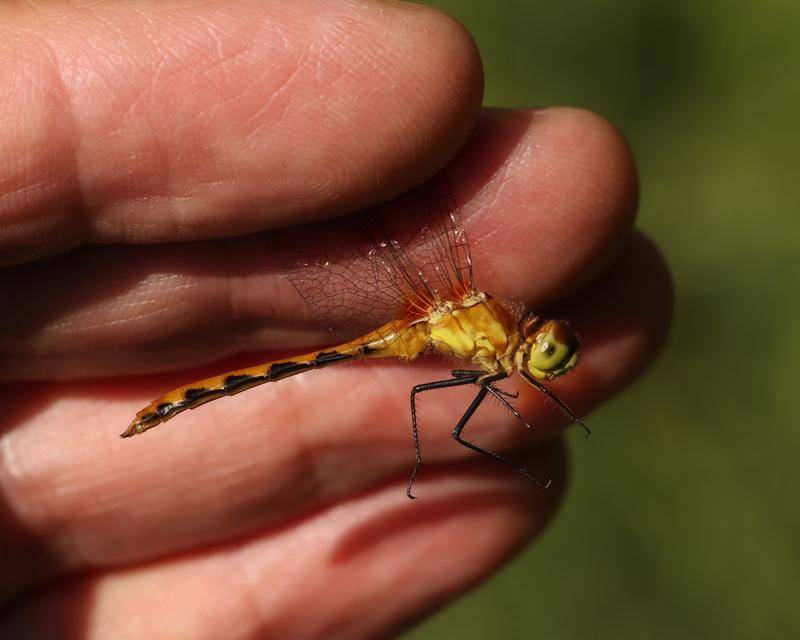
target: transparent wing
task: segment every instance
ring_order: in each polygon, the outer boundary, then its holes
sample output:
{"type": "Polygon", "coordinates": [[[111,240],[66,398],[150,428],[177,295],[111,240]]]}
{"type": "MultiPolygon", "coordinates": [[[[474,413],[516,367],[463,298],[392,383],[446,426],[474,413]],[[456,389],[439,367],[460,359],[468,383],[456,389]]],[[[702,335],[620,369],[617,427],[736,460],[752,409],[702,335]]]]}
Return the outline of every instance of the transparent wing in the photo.
{"type": "Polygon", "coordinates": [[[353,336],[376,328],[390,320],[422,316],[431,305],[443,299],[460,299],[473,291],[472,266],[467,238],[453,194],[444,181],[440,179],[389,203],[344,218],[277,231],[272,238],[272,248],[280,261],[284,272],[322,324],[339,333],[353,336]]]}

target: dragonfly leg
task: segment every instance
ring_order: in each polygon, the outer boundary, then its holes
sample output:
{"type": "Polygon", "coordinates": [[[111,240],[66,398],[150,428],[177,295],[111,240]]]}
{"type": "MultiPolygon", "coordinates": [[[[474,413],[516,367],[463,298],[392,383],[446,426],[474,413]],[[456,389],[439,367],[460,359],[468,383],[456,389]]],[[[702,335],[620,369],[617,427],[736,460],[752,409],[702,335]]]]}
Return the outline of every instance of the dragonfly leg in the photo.
{"type": "Polygon", "coordinates": [[[485,375],[485,372],[478,370],[463,370],[458,369],[450,371],[452,378],[461,378],[466,377],[478,379],[483,375],[485,375]]]}
{"type": "Polygon", "coordinates": [[[519,395],[519,390],[512,393],[496,387],[492,387],[492,392],[495,397],[502,396],[505,398],[514,399],[518,399],[519,395]]]}
{"type": "Polygon", "coordinates": [[[426,391],[453,387],[476,383],[484,373],[481,371],[464,371],[452,372],[453,378],[445,380],[420,384],[413,387],[410,395],[412,427],[412,432],[415,450],[415,465],[407,485],[407,496],[411,499],[416,498],[412,493],[412,489],[415,478],[422,465],[422,460],[419,437],[416,412],[416,394],[426,391]]]}
{"type": "MultiPolygon", "coordinates": [[[[501,380],[507,377],[506,373],[487,374],[474,370],[452,370],[451,375],[455,378],[470,377],[474,377],[477,372],[481,374],[476,382],[482,383],[487,382],[493,383],[489,391],[500,400],[500,396],[507,398],[515,399],[519,397],[519,391],[512,393],[508,392],[493,386],[494,382],[501,380]]],[[[514,408],[509,405],[509,408],[514,408]]]]}
{"type": "Polygon", "coordinates": [[[584,430],[586,438],[591,434],[591,430],[574,414],[570,408],[551,391],[545,386],[535,379],[521,370],[520,373],[524,379],[541,392],[557,406],[572,422],[580,425],[584,430]]]}
{"type": "Polygon", "coordinates": [[[452,434],[455,440],[464,446],[472,450],[482,454],[492,459],[515,469],[528,479],[541,488],[547,488],[551,483],[549,479],[543,483],[532,476],[525,468],[509,459],[494,451],[483,448],[461,437],[461,433],[471,417],[486,397],[492,390],[491,385],[495,380],[490,377],[480,382],[480,390],[472,402],[454,428],[452,434]]]}
{"type": "Polygon", "coordinates": [[[510,394],[491,385],[488,385],[488,390],[501,404],[505,408],[516,418],[521,422],[523,426],[532,431],[533,428],[524,418],[519,412],[506,398],[517,398],[519,393],[510,394]]]}

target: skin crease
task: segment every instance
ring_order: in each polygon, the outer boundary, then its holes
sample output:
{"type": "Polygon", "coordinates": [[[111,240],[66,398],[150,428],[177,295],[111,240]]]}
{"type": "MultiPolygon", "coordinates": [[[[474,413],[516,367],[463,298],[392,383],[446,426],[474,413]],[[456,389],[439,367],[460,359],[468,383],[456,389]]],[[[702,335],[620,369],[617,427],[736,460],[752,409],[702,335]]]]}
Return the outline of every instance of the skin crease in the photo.
{"type": "Polygon", "coordinates": [[[656,248],[631,228],[637,203],[637,178],[630,151],[618,131],[597,115],[574,109],[481,110],[481,62],[469,35],[449,17],[428,8],[389,1],[224,2],[41,2],[0,6],[0,235],[0,296],[15,303],[0,319],[0,393],[4,407],[0,430],[0,584],[0,638],[370,638],[391,636],[488,576],[538,534],[554,514],[566,484],[566,456],[558,436],[565,421],[517,378],[503,385],[534,430],[526,431],[495,402],[482,407],[464,434],[484,447],[497,448],[553,484],[547,491],[455,444],[449,431],[476,391],[470,388],[421,395],[423,467],[416,485],[417,502],[404,497],[413,460],[407,397],[413,384],[446,378],[451,364],[429,356],[412,365],[368,362],[316,371],[210,404],[128,441],[117,437],[136,411],[167,389],[236,366],[258,363],[261,353],[292,353],[321,339],[311,316],[259,244],[271,228],[340,215],[392,198],[447,168],[470,241],[477,283],[493,295],[569,320],[583,341],[582,359],[573,372],[549,385],[580,416],[630,383],[654,357],[666,336],[671,312],[671,281],[656,248]]]}

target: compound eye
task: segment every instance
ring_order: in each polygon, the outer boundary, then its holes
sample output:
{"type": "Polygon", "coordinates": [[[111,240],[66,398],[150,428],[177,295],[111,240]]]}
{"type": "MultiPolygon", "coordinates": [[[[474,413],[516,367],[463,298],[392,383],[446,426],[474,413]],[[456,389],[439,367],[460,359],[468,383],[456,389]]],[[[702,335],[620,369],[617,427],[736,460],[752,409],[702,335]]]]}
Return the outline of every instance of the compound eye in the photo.
{"type": "Polygon", "coordinates": [[[551,321],[544,324],[539,332],[533,337],[528,362],[528,371],[536,378],[551,378],[562,374],[574,366],[577,361],[577,340],[570,328],[565,323],[557,321],[551,321]]]}

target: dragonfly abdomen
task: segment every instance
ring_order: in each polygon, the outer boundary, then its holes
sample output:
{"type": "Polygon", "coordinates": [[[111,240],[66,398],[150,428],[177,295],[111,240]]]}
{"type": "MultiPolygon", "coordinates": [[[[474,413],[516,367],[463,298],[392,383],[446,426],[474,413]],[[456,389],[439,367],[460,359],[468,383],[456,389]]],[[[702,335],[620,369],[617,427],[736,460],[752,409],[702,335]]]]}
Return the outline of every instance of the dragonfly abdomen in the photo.
{"type": "Polygon", "coordinates": [[[308,354],[227,373],[187,385],[174,390],[157,399],[138,413],[122,437],[128,437],[147,430],[168,420],[184,410],[194,408],[221,397],[233,395],[264,383],[277,381],[309,370],[328,366],[353,359],[361,355],[359,349],[342,350],[332,349],[308,354]]]}
{"type": "Polygon", "coordinates": [[[413,359],[428,346],[427,336],[422,326],[393,322],[359,339],[331,348],[226,373],[178,388],[157,399],[138,413],[121,437],[128,437],[143,432],[165,422],[186,409],[192,409],[219,398],[236,394],[261,384],[273,382],[317,368],[322,368],[357,358],[388,358],[413,359]]]}

